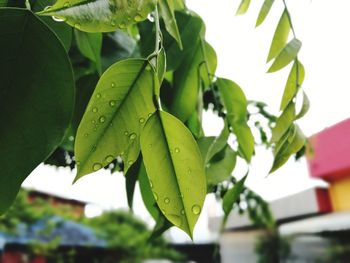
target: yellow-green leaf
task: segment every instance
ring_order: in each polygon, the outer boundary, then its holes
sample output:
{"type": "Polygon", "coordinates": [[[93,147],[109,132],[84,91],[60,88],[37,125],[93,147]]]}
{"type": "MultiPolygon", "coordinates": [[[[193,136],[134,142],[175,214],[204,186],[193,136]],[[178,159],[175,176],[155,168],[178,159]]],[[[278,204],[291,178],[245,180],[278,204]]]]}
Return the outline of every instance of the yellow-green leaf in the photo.
{"type": "Polygon", "coordinates": [[[148,177],[149,177],[154,195],[158,205],[165,217],[173,224],[183,230],[192,237],[194,227],[200,214],[206,194],[206,180],[204,167],[199,149],[192,135],[182,122],[171,115],[165,112],[158,111],[152,115],[147,122],[141,135],[141,149],[148,177]]]}
{"type": "Polygon", "coordinates": [[[59,19],[63,20],[70,25],[75,27],[80,30],[88,32],[110,32],[114,31],[118,28],[125,28],[130,25],[145,20],[148,14],[154,10],[157,0],[132,0],[134,1],[116,0],[111,1],[109,0],[58,0],[53,6],[49,7],[38,13],[39,15],[50,16],[54,16],[59,19]]]}
{"type": "Polygon", "coordinates": [[[283,48],[283,49],[275,59],[268,71],[270,73],[275,72],[283,68],[296,58],[301,47],[302,43],[298,39],[294,38],[283,48]]]}
{"type": "Polygon", "coordinates": [[[153,102],[153,95],[156,78],[155,73],[147,60],[139,59],[129,59],[117,63],[113,65],[104,73],[99,81],[86,110],[78,129],[75,145],[75,151],[78,168],[78,173],[76,179],[98,170],[112,162],[119,155],[124,159],[125,171],[135,162],[140,152],[139,139],[141,131],[148,118],[155,110],[153,102]]]}
{"type": "Polygon", "coordinates": [[[230,80],[221,78],[217,78],[216,84],[219,89],[227,114],[227,119],[228,123],[232,128],[235,135],[236,135],[239,146],[244,158],[245,158],[249,163],[254,152],[254,138],[250,129],[247,123],[247,101],[245,96],[241,88],[237,84],[230,80]]]}
{"type": "Polygon", "coordinates": [[[241,15],[246,13],[248,9],[250,4],[250,0],[242,0],[236,12],[236,15],[241,15]]]}
{"type": "Polygon", "coordinates": [[[278,119],[277,119],[275,127],[272,130],[272,135],[271,142],[274,143],[278,142],[287,131],[290,127],[295,119],[296,114],[295,111],[295,103],[291,101],[284,111],[282,113],[278,119]]]}
{"type": "Polygon", "coordinates": [[[300,111],[295,118],[295,120],[297,120],[301,118],[306,115],[306,114],[309,110],[310,106],[310,102],[308,98],[308,97],[304,91],[303,93],[303,100],[302,107],[300,111]]]}
{"type": "Polygon", "coordinates": [[[268,62],[277,56],[285,46],[287,42],[291,27],[289,22],[288,13],[284,11],[280,19],[274,34],[270,49],[268,56],[267,61],[268,62]]]}
{"type": "Polygon", "coordinates": [[[294,62],[294,64],[289,75],[284,91],[284,92],[281,103],[280,110],[284,110],[292,99],[293,99],[298,91],[298,89],[302,84],[304,80],[305,75],[305,71],[303,65],[298,61],[299,62],[294,62]],[[297,84],[297,80],[298,78],[298,82],[297,84]]]}
{"type": "Polygon", "coordinates": [[[271,8],[274,2],[274,0],[265,0],[260,10],[256,23],[256,27],[257,27],[263,23],[266,17],[270,11],[271,8]]]}

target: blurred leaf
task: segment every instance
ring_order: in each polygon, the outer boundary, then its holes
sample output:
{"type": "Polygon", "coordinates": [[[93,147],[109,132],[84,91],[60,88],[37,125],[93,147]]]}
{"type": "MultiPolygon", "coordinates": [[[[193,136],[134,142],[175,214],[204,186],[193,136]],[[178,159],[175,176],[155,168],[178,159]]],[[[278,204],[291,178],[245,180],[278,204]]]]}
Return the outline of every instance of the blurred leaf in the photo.
{"type": "Polygon", "coordinates": [[[236,15],[241,15],[246,13],[248,9],[250,4],[250,0],[241,0],[241,2],[239,6],[237,12],[236,10],[236,15]]]}
{"type": "Polygon", "coordinates": [[[170,222],[186,232],[192,237],[195,224],[200,214],[206,194],[206,181],[204,168],[198,147],[190,131],[185,127],[183,123],[168,113],[162,112],[156,112],[150,117],[145,126],[141,135],[141,149],[148,177],[158,205],[162,211],[164,215],[170,222]],[[191,187],[196,184],[196,188],[191,187]]]}
{"type": "Polygon", "coordinates": [[[304,91],[303,93],[303,102],[302,107],[300,111],[295,118],[295,120],[297,120],[301,118],[306,115],[306,114],[309,110],[310,106],[310,102],[308,98],[308,97],[304,91]]]}
{"type": "Polygon", "coordinates": [[[243,92],[239,86],[231,80],[221,78],[217,78],[216,84],[219,90],[225,107],[227,112],[227,116],[226,117],[229,125],[232,127],[233,131],[237,138],[239,146],[246,161],[249,163],[254,152],[254,138],[250,129],[247,123],[247,101],[245,96],[243,92]]]}
{"type": "Polygon", "coordinates": [[[0,213],[4,212],[10,205],[14,199],[24,179],[43,161],[55,150],[60,143],[70,122],[74,104],[74,83],[72,69],[65,49],[54,33],[41,21],[28,10],[7,8],[0,10],[0,31],[2,35],[0,43],[0,81],[1,85],[0,92],[0,100],[1,110],[0,119],[3,124],[0,133],[1,156],[0,161],[1,170],[0,185],[0,213]]]}
{"type": "Polygon", "coordinates": [[[233,171],[235,167],[236,163],[236,153],[229,145],[225,145],[227,146],[222,150],[224,153],[224,158],[218,161],[212,162],[209,163],[206,168],[207,182],[208,186],[213,186],[218,184],[228,179],[233,171]]]}
{"type": "Polygon", "coordinates": [[[165,24],[165,26],[169,34],[176,40],[178,44],[180,49],[182,49],[183,48],[180,34],[178,28],[174,12],[174,4],[173,0],[159,0],[160,12],[165,24]]]}
{"type": "Polygon", "coordinates": [[[271,73],[279,70],[286,66],[297,57],[297,56],[302,44],[298,39],[294,38],[295,39],[292,39],[278,55],[269,69],[268,72],[271,73]]]}
{"type": "Polygon", "coordinates": [[[155,108],[153,102],[153,94],[156,76],[147,60],[139,59],[130,59],[118,62],[112,66],[102,75],[92,96],[78,129],[75,145],[75,151],[78,167],[78,171],[75,181],[85,175],[96,171],[111,163],[119,154],[124,161],[124,172],[136,161],[140,151],[139,142],[140,132],[147,120],[148,116],[154,112],[155,108]]]}
{"type": "Polygon", "coordinates": [[[274,2],[274,0],[265,0],[260,10],[259,15],[256,22],[256,27],[257,27],[262,24],[270,11],[271,8],[274,2]]]}
{"type": "Polygon", "coordinates": [[[187,122],[187,126],[192,133],[196,139],[201,137],[204,136],[204,132],[202,128],[202,125],[197,112],[193,112],[193,113],[190,117],[187,122]]]}
{"type": "Polygon", "coordinates": [[[304,145],[305,145],[306,139],[305,135],[302,132],[298,126],[295,125],[291,127],[291,128],[287,138],[284,142],[279,148],[279,149],[275,154],[274,162],[272,167],[269,173],[273,173],[275,171],[287,162],[290,157],[291,156],[301,150],[304,145]]]}
{"type": "Polygon", "coordinates": [[[273,38],[268,56],[267,61],[268,62],[277,56],[282,50],[285,46],[287,42],[290,31],[290,24],[288,16],[287,11],[284,11],[280,19],[275,32],[273,38]]]}
{"type": "Polygon", "coordinates": [[[229,136],[230,133],[228,127],[227,123],[225,120],[225,124],[223,129],[219,136],[216,138],[210,146],[206,155],[205,159],[205,163],[209,162],[213,157],[215,155],[222,150],[223,150],[227,143],[229,136]]]}
{"type": "Polygon", "coordinates": [[[304,80],[305,73],[303,65],[298,61],[299,62],[294,62],[293,66],[289,75],[285,88],[283,96],[281,103],[280,110],[284,110],[292,99],[293,99],[298,91],[298,89],[302,84],[304,80]],[[297,84],[297,80],[298,78],[298,82],[297,84]]]}
{"type": "Polygon", "coordinates": [[[223,198],[223,202],[224,218],[223,220],[224,224],[225,224],[231,211],[232,211],[234,203],[238,201],[240,196],[240,195],[244,189],[244,184],[248,174],[247,174],[239,181],[229,190],[226,193],[223,198]]]}
{"type": "Polygon", "coordinates": [[[77,30],[75,30],[75,35],[78,49],[79,49],[82,54],[83,55],[92,61],[96,63],[96,68],[100,75],[102,71],[101,64],[101,58],[102,38],[102,34],[100,33],[88,33],[77,30]]]}
{"type": "Polygon", "coordinates": [[[8,3],[8,0],[0,0],[0,7],[6,7],[8,3]]]}
{"type": "Polygon", "coordinates": [[[38,13],[39,15],[48,16],[53,16],[63,20],[70,25],[80,30],[87,32],[110,32],[114,31],[118,28],[125,28],[128,26],[146,19],[148,14],[154,10],[156,4],[156,0],[132,1],[116,0],[111,2],[98,0],[92,0],[88,1],[84,0],[76,0],[69,2],[65,0],[58,0],[54,5],[38,13]]]}
{"type": "Polygon", "coordinates": [[[281,138],[289,128],[292,124],[295,119],[296,114],[295,111],[295,104],[292,100],[288,105],[286,109],[282,112],[281,116],[277,119],[275,127],[272,130],[272,134],[271,143],[275,143],[281,139],[281,138]]]}

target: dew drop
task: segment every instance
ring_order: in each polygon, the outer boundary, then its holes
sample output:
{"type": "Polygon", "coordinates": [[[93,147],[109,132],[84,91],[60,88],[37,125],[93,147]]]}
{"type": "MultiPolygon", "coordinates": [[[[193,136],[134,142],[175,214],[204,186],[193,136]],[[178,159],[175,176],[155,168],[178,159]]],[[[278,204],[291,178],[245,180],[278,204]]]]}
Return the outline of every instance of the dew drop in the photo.
{"type": "Polygon", "coordinates": [[[142,125],[145,121],[145,119],[144,118],[140,118],[139,121],[142,125]]]}
{"type": "Polygon", "coordinates": [[[131,133],[133,134],[130,134],[129,138],[131,139],[129,140],[133,140],[136,139],[137,135],[135,133],[131,133]]]}
{"type": "Polygon", "coordinates": [[[92,110],[92,112],[97,113],[98,112],[98,108],[96,107],[95,106],[92,110]]]}
{"type": "Polygon", "coordinates": [[[149,179],[150,187],[153,188],[153,182],[150,180],[149,179]]]}
{"type": "Polygon", "coordinates": [[[197,205],[194,205],[192,208],[192,210],[193,214],[198,215],[199,215],[201,211],[201,207],[197,205]]]}
{"type": "Polygon", "coordinates": [[[152,115],[152,113],[150,113],[149,112],[148,117],[151,117],[152,115]]]}
{"type": "Polygon", "coordinates": [[[189,167],[187,170],[188,175],[189,174],[193,173],[192,172],[192,171],[189,167]]]}
{"type": "Polygon", "coordinates": [[[164,209],[161,209],[161,211],[165,216],[166,214],[166,213],[164,209]]]}
{"type": "Polygon", "coordinates": [[[64,22],[66,19],[61,18],[54,16],[52,16],[52,19],[57,22],[64,22]]]}
{"type": "Polygon", "coordinates": [[[93,170],[96,171],[102,168],[102,165],[99,163],[95,163],[93,166],[93,170]]]}
{"type": "Polygon", "coordinates": [[[97,93],[96,96],[97,99],[101,98],[101,94],[99,93],[97,93]]]}
{"type": "Polygon", "coordinates": [[[69,136],[68,140],[69,138],[69,141],[72,141],[70,142],[74,141],[74,136],[69,136]]]}
{"type": "Polygon", "coordinates": [[[115,100],[111,100],[109,103],[110,106],[113,107],[116,105],[116,101],[115,100]]]}
{"type": "Polygon", "coordinates": [[[97,130],[96,126],[93,130],[96,131],[97,131],[97,130]]]}
{"type": "Polygon", "coordinates": [[[175,152],[178,153],[180,152],[180,149],[179,148],[175,148],[175,152]]]}
{"type": "Polygon", "coordinates": [[[91,123],[94,124],[97,122],[94,120],[92,120],[91,123]]]}
{"type": "Polygon", "coordinates": [[[123,22],[119,25],[119,29],[120,27],[121,29],[126,28],[126,24],[123,22]]]}
{"type": "Polygon", "coordinates": [[[87,133],[85,133],[84,136],[87,137],[90,135],[87,133]]]}
{"type": "Polygon", "coordinates": [[[113,82],[111,84],[112,89],[113,88],[117,85],[113,82]]]}
{"type": "Polygon", "coordinates": [[[165,198],[164,201],[165,204],[169,204],[170,203],[170,199],[169,198],[165,198]]]}
{"type": "Polygon", "coordinates": [[[64,5],[64,7],[67,7],[65,8],[69,7],[70,3],[68,2],[67,1],[64,5]]]}
{"type": "Polygon", "coordinates": [[[125,136],[128,136],[129,133],[126,131],[124,133],[125,136]]]}
{"type": "Polygon", "coordinates": [[[105,160],[107,163],[111,163],[114,159],[115,158],[111,155],[108,155],[105,159],[105,160]]]}
{"type": "Polygon", "coordinates": [[[134,18],[135,21],[138,22],[143,20],[143,17],[139,14],[137,14],[134,18]]]}
{"type": "Polygon", "coordinates": [[[185,210],[183,208],[181,211],[182,216],[183,215],[185,215],[185,210]]]}
{"type": "Polygon", "coordinates": [[[158,196],[154,191],[153,193],[155,201],[158,201],[158,196]]]}
{"type": "Polygon", "coordinates": [[[99,118],[99,122],[102,123],[104,123],[106,121],[106,117],[102,116],[99,118]]]}
{"type": "Polygon", "coordinates": [[[75,28],[80,29],[81,27],[82,26],[78,23],[77,22],[74,26],[75,28]]]}
{"type": "Polygon", "coordinates": [[[181,193],[180,197],[183,199],[184,197],[185,196],[181,193]]]}
{"type": "Polygon", "coordinates": [[[47,6],[43,9],[46,10],[52,9],[50,8],[53,6],[47,6]]]}
{"type": "Polygon", "coordinates": [[[128,161],[128,164],[129,166],[133,164],[133,161],[129,160],[131,161],[128,161]]]}
{"type": "Polygon", "coordinates": [[[116,26],[116,22],[113,20],[111,20],[111,26],[115,27],[116,26]]]}

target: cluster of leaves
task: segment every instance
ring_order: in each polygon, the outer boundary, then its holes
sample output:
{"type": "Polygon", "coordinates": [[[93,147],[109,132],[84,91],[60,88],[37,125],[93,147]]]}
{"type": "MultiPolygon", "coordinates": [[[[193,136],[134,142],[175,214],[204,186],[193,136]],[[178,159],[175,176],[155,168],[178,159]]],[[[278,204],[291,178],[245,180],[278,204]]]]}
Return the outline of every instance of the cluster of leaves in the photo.
{"type": "MultiPolygon", "coordinates": [[[[24,228],[28,228],[32,225],[43,219],[43,217],[49,218],[58,216],[67,220],[71,220],[87,226],[93,229],[98,237],[106,241],[108,248],[114,253],[113,258],[118,260],[118,262],[137,262],[141,259],[154,258],[166,258],[174,260],[179,260],[183,257],[175,251],[169,248],[167,244],[163,238],[151,239],[151,232],[144,223],[129,212],[121,211],[114,211],[106,212],[99,216],[94,218],[87,218],[82,214],[77,213],[72,206],[68,205],[58,204],[53,207],[47,200],[39,198],[31,200],[27,191],[21,189],[12,207],[4,214],[0,218],[0,232],[15,235],[24,228]]],[[[56,252],[60,242],[60,237],[57,237],[46,243],[38,241],[32,241],[29,245],[30,251],[36,255],[47,255],[48,257],[57,259],[61,254],[56,252]]],[[[47,220],[44,228],[40,230],[40,236],[46,236],[49,241],[51,234],[56,226],[55,221],[47,220]]]]}
{"type": "MultiPolygon", "coordinates": [[[[1,156],[2,174],[0,178],[0,212],[5,211],[14,199],[23,180],[42,161],[57,165],[78,166],[75,180],[106,167],[124,172],[127,181],[128,199],[131,207],[135,183],[139,182],[144,203],[157,223],[155,234],[160,233],[172,225],[179,227],[191,237],[202,208],[206,194],[230,178],[238,158],[244,159],[248,165],[254,153],[255,141],[249,124],[248,102],[242,89],[233,81],[215,76],[217,61],[215,51],[205,39],[205,24],[198,15],[188,10],[183,0],[108,1],[104,0],[25,0],[18,1],[4,0],[0,2],[0,33],[3,37],[0,46],[0,84],[1,122],[7,124],[0,132],[0,144],[5,154],[1,156]],[[205,137],[202,127],[202,111],[211,107],[225,123],[223,131],[218,137],[205,137]]],[[[261,104],[255,103],[261,115],[269,119],[268,127],[272,127],[272,139],[268,140],[266,132],[258,121],[254,125],[260,132],[262,143],[274,146],[275,161],[271,172],[278,168],[304,145],[305,138],[294,122],[305,114],[308,106],[306,96],[300,114],[295,114],[295,98],[305,74],[297,56],[301,43],[295,37],[286,45],[289,33],[292,28],[289,12],[286,8],[277,27],[267,61],[275,59],[268,72],[274,72],[295,61],[287,83],[281,106],[282,114],[277,120],[266,112],[261,104]]],[[[244,187],[244,179],[231,188],[223,198],[224,210],[227,216],[244,187]]],[[[258,19],[260,25],[266,16],[273,2],[266,0],[258,19]]],[[[243,14],[248,8],[250,1],[242,1],[237,14],[243,14]]]]}

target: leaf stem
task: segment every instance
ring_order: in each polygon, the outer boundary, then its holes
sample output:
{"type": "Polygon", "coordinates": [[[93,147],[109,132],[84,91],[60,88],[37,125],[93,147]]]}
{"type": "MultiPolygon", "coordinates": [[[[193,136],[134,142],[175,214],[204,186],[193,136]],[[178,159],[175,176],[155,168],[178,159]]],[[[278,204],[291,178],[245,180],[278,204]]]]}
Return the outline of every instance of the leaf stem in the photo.
{"type": "Polygon", "coordinates": [[[25,3],[27,9],[30,10],[31,10],[31,5],[29,0],[26,0],[25,3]]]}
{"type": "Polygon", "coordinates": [[[154,53],[157,54],[159,53],[159,49],[160,39],[161,32],[159,20],[159,15],[157,6],[156,5],[154,14],[155,16],[155,20],[156,32],[155,45],[155,49],[154,53]]]}

